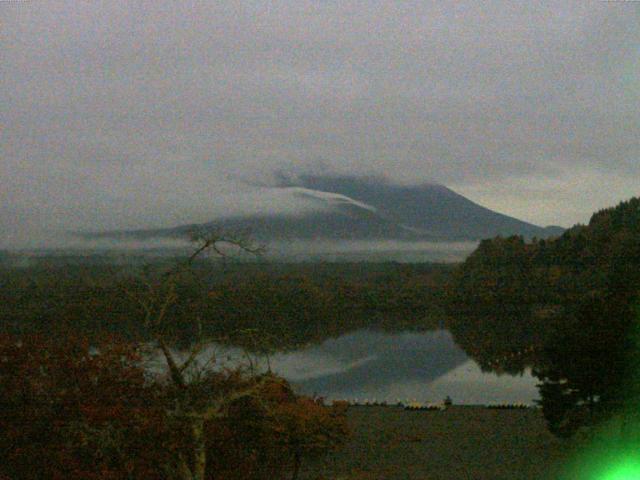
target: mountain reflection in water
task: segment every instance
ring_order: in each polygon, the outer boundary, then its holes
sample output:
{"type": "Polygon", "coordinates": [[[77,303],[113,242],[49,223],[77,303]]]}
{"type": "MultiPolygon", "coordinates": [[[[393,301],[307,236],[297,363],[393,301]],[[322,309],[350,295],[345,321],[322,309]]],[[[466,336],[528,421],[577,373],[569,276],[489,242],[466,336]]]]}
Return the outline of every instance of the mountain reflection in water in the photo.
{"type": "MultiPolygon", "coordinates": [[[[383,401],[394,403],[398,400],[416,400],[422,402],[439,402],[449,395],[456,404],[524,403],[531,404],[538,396],[535,378],[528,372],[521,376],[501,375],[481,372],[480,368],[456,345],[449,331],[391,333],[363,330],[351,333],[291,352],[278,353],[271,356],[269,362],[273,371],[288,379],[300,393],[318,395],[330,400],[337,399],[383,401]]],[[[216,357],[231,365],[242,361],[242,352],[238,349],[215,346],[216,357]]]]}

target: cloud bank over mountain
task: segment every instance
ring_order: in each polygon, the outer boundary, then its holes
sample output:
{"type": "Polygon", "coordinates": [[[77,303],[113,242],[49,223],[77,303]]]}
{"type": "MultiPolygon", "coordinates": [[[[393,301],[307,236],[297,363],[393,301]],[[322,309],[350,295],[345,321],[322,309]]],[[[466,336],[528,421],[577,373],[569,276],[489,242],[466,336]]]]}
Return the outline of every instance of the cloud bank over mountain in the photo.
{"type": "Polygon", "coordinates": [[[155,227],[202,221],[227,212],[248,213],[266,208],[304,210],[310,205],[258,186],[275,182],[278,171],[384,177],[392,182],[408,185],[438,182],[489,208],[539,225],[584,223],[591,212],[638,193],[640,146],[640,85],[638,56],[640,5],[633,2],[475,3],[343,1],[310,2],[294,0],[276,3],[248,2],[4,2],[0,6],[3,28],[1,46],[4,69],[0,93],[3,112],[0,171],[0,245],[47,240],[50,230],[155,227]]]}
{"type": "Polygon", "coordinates": [[[527,238],[545,238],[561,234],[563,229],[559,227],[541,227],[489,210],[438,184],[410,186],[393,183],[379,177],[367,177],[324,175],[292,175],[278,174],[278,184],[270,190],[309,202],[307,211],[288,212],[272,210],[260,213],[226,214],[199,224],[182,224],[167,228],[80,232],[77,236],[91,242],[102,241],[131,242],[189,239],[193,231],[236,232],[250,232],[252,238],[267,245],[269,256],[304,259],[317,259],[368,260],[377,259],[411,261],[459,261],[474,249],[479,240],[498,236],[522,235],[527,238]]]}

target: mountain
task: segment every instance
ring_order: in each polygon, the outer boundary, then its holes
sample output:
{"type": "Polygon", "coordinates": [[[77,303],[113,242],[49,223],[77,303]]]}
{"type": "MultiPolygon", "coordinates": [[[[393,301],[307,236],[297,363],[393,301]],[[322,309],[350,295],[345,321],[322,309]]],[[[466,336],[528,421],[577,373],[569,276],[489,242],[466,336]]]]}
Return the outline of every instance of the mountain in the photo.
{"type": "Polygon", "coordinates": [[[349,240],[472,241],[496,236],[521,235],[527,238],[535,237],[544,238],[561,234],[564,230],[559,227],[541,227],[492,211],[473,202],[442,185],[436,184],[425,184],[413,186],[397,185],[376,177],[303,175],[295,178],[279,174],[276,188],[296,198],[316,206],[314,210],[294,215],[277,213],[227,216],[202,225],[186,225],[170,228],[84,234],[87,238],[145,238],[182,237],[195,227],[204,228],[249,229],[255,237],[265,240],[349,240]]]}
{"type": "Polygon", "coordinates": [[[527,237],[536,236],[542,238],[559,235],[565,230],[560,227],[541,227],[492,211],[473,202],[442,185],[436,184],[425,184],[413,186],[405,186],[390,183],[375,177],[329,176],[306,175],[292,180],[280,174],[278,186],[285,187],[300,184],[309,189],[319,191],[334,192],[375,207],[379,216],[414,231],[417,235],[450,240],[476,240],[497,236],[518,234],[527,237]]]}

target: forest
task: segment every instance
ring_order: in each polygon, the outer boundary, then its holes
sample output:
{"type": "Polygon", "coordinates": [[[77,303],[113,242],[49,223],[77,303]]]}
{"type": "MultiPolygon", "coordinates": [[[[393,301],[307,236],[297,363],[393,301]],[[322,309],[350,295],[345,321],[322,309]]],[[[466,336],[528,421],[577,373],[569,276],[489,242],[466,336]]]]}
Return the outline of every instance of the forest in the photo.
{"type": "Polygon", "coordinates": [[[478,248],[454,273],[448,286],[448,325],[458,342],[484,369],[501,372],[518,372],[529,366],[540,380],[541,404],[551,430],[559,435],[570,436],[580,427],[596,423],[638,400],[638,369],[640,314],[640,198],[634,198],[618,205],[595,213],[588,224],[575,226],[556,239],[526,242],[520,237],[498,238],[481,242],[478,248]]]}
{"type": "MultiPolygon", "coordinates": [[[[640,265],[640,198],[635,198],[594,214],[588,225],[577,225],[555,239],[525,241],[522,237],[485,239],[462,264],[332,263],[284,264],[218,261],[218,242],[234,243],[234,239],[203,234],[194,238],[194,253],[187,259],[163,259],[144,266],[83,263],[63,264],[44,259],[28,267],[4,267],[0,273],[0,478],[105,479],[162,478],[179,480],[297,478],[303,463],[336,450],[350,438],[345,403],[325,404],[322,398],[297,395],[287,381],[271,372],[241,366],[231,369],[206,369],[195,362],[208,341],[237,345],[256,355],[291,349],[360,329],[380,329],[392,331],[450,329],[458,345],[487,372],[518,373],[530,368],[539,381],[540,405],[550,431],[563,439],[636,406],[640,395],[640,265]],[[159,355],[166,366],[162,374],[151,374],[144,364],[150,355],[159,355]],[[213,249],[213,258],[203,255],[213,249]]],[[[250,250],[244,239],[234,246],[250,250]]]]}
{"type": "MultiPolygon", "coordinates": [[[[269,337],[273,348],[285,349],[319,341],[362,328],[375,328],[393,330],[432,329],[444,322],[444,284],[453,267],[445,264],[347,263],[275,264],[220,262],[215,259],[206,259],[194,264],[192,274],[178,279],[176,303],[171,306],[171,332],[177,341],[189,342],[198,323],[207,336],[251,348],[250,339],[242,332],[254,332],[269,337]]],[[[28,268],[6,268],[0,271],[0,300],[4,307],[0,313],[0,326],[5,331],[14,333],[47,332],[66,327],[90,336],[105,332],[141,338],[149,334],[137,320],[142,312],[136,299],[148,286],[150,279],[162,273],[175,261],[162,260],[137,268],[85,264],[67,265],[44,260],[28,268]]]]}

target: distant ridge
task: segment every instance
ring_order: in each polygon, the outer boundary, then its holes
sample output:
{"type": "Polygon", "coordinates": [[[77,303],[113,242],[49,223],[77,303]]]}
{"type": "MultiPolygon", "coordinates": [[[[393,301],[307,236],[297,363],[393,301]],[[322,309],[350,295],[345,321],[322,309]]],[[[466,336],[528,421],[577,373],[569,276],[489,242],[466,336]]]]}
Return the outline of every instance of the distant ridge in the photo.
{"type": "Polygon", "coordinates": [[[363,177],[332,175],[304,175],[293,178],[279,173],[276,187],[295,197],[318,203],[318,210],[293,216],[279,213],[228,216],[198,225],[189,224],[171,228],[85,233],[81,235],[86,238],[169,238],[182,237],[195,227],[208,228],[249,229],[255,237],[264,240],[299,239],[356,240],[457,241],[473,241],[498,236],[521,235],[527,238],[545,238],[562,234],[564,230],[560,227],[540,227],[483,207],[442,185],[430,183],[413,186],[396,185],[377,177],[363,177]]]}

